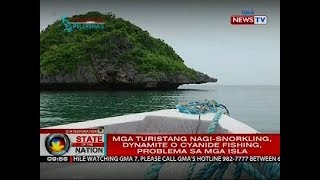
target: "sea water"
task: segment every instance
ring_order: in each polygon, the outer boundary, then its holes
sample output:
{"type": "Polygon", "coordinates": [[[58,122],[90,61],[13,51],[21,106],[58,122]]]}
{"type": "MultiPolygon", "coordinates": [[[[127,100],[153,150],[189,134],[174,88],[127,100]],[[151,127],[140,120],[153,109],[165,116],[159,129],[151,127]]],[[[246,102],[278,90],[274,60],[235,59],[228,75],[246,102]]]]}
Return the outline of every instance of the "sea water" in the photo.
{"type": "Polygon", "coordinates": [[[200,101],[206,99],[214,99],[228,108],[232,117],[252,127],[261,132],[274,133],[280,132],[280,86],[226,85],[217,85],[213,83],[198,85],[184,85],[179,87],[178,90],[162,91],[92,91],[40,92],[40,127],[45,127],[97,119],[102,118],[142,112],[173,108],[178,102],[182,102],[200,101]]]}

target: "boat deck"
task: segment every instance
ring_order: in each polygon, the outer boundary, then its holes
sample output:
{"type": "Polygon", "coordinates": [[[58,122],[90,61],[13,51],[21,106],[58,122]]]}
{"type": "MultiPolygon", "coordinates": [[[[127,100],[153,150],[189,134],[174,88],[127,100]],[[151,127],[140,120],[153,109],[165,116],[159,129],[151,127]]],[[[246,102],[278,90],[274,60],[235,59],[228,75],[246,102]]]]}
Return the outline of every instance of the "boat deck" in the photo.
{"type": "MultiPolygon", "coordinates": [[[[198,115],[194,115],[179,113],[177,109],[167,109],[169,110],[164,110],[113,117],[106,118],[76,123],[51,127],[50,128],[76,129],[77,128],[91,128],[100,126],[104,126],[106,133],[166,133],[206,133],[208,127],[215,114],[213,113],[202,114],[200,122],[198,119],[198,115]]],[[[40,163],[40,178],[43,179],[122,179],[143,179],[147,168],[153,163],[145,162],[136,163],[132,162],[125,163],[121,162],[108,162],[104,163],[98,162],[100,163],[40,163]]],[[[260,133],[249,126],[226,115],[222,115],[215,133],[260,133]]],[[[191,163],[189,162],[168,162],[163,165],[159,175],[159,179],[184,179],[191,163]]],[[[223,179],[230,179],[235,167],[230,165],[223,179]]],[[[197,163],[194,173],[197,172],[205,163],[197,163]]]]}

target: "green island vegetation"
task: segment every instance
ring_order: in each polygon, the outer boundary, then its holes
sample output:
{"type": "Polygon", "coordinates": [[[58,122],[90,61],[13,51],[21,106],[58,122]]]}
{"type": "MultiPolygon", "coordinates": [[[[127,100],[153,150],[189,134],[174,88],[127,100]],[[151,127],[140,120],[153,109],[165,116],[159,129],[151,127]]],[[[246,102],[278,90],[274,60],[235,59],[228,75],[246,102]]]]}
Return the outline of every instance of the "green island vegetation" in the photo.
{"type": "Polygon", "coordinates": [[[148,32],[143,30],[139,27],[121,18],[117,18],[114,14],[110,13],[102,14],[98,12],[89,12],[85,14],[73,16],[72,18],[101,18],[105,19],[105,29],[75,29],[71,32],[66,32],[64,25],[60,19],[56,21],[45,29],[40,34],[40,73],[44,75],[53,75],[59,72],[72,72],[76,70],[77,66],[81,65],[86,66],[90,65],[92,57],[101,58],[113,59],[115,65],[120,66],[124,63],[130,63],[136,68],[138,72],[152,76],[157,76],[160,72],[171,73],[179,73],[183,74],[189,78],[194,79],[197,77],[197,72],[185,65],[183,60],[180,56],[176,54],[172,47],[171,47],[162,40],[152,37],[148,32]]]}

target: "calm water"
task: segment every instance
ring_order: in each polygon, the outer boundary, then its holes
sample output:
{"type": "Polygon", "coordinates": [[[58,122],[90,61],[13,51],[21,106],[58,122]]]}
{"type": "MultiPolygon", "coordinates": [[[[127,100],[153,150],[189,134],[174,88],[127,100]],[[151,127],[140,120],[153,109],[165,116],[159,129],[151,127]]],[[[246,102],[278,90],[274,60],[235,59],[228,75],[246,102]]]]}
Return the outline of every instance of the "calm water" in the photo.
{"type": "Polygon", "coordinates": [[[109,91],[71,92],[40,92],[40,127],[45,127],[83,121],[101,118],[141,112],[172,108],[180,101],[200,101],[204,99],[214,99],[227,106],[232,117],[249,125],[261,132],[280,132],[280,86],[225,86],[210,84],[202,85],[182,85],[179,90],[171,91],[109,91]]]}

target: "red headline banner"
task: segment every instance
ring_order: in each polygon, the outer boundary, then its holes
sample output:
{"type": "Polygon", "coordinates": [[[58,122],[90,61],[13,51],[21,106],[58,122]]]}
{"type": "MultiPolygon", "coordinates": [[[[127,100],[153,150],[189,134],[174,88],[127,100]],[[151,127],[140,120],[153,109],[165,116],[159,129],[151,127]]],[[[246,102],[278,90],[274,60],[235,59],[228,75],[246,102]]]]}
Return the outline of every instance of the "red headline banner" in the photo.
{"type": "Polygon", "coordinates": [[[166,134],[168,135],[162,134],[135,135],[123,134],[107,134],[107,155],[111,156],[179,156],[183,155],[190,156],[280,156],[280,134],[166,134]]]}

